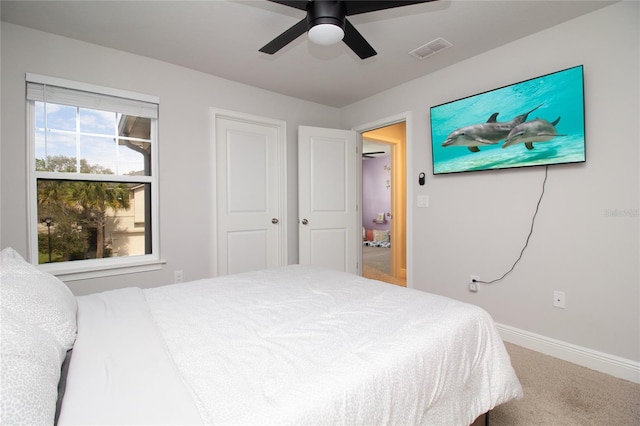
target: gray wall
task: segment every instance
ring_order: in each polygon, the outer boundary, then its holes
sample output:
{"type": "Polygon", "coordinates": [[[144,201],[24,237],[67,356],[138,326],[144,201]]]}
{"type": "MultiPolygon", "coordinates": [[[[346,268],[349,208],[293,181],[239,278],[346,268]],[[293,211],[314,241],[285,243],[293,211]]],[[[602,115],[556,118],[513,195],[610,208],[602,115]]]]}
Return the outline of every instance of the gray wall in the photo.
{"type": "Polygon", "coordinates": [[[634,360],[640,360],[639,193],[640,89],[639,2],[623,2],[536,34],[377,95],[342,109],[343,126],[347,128],[405,111],[411,111],[413,126],[407,131],[412,141],[408,195],[412,208],[412,265],[408,273],[413,287],[477,304],[488,310],[497,322],[580,346],[634,360]],[[528,249],[515,270],[502,281],[489,286],[482,286],[476,295],[466,289],[471,273],[487,281],[499,277],[515,262],[527,236],[544,177],[544,168],[536,168],[449,175],[432,176],[430,143],[429,107],[470,95],[584,63],[585,87],[587,160],[585,164],[550,167],[546,190],[528,249]],[[567,309],[553,308],[552,301],[553,290],[564,290],[567,297],[567,309]],[[417,194],[429,194],[430,208],[415,208],[417,194]],[[426,186],[417,186],[417,175],[422,171],[428,174],[426,186]]]}
{"type": "Polygon", "coordinates": [[[75,294],[83,294],[115,287],[136,286],[145,287],[173,283],[173,270],[183,270],[186,281],[210,276],[210,261],[211,205],[209,112],[211,107],[257,115],[287,121],[288,192],[290,196],[288,210],[288,238],[289,262],[297,263],[297,126],[302,125],[337,127],[339,123],[339,109],[288,97],[162,62],[2,22],[1,54],[2,114],[1,196],[2,200],[1,247],[12,246],[24,256],[27,252],[26,194],[25,97],[25,73],[29,72],[153,95],[160,96],[160,138],[159,142],[160,182],[159,193],[161,216],[161,255],[167,262],[162,271],[124,275],[109,278],[68,282],[75,294]]]}

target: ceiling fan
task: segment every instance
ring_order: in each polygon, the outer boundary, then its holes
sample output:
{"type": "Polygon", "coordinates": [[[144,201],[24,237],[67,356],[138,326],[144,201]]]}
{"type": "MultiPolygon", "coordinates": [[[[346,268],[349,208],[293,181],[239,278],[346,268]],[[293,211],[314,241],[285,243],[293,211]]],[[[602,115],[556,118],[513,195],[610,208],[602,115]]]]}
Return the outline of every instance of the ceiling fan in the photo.
{"type": "Polygon", "coordinates": [[[387,152],[383,151],[376,151],[374,152],[367,152],[362,154],[363,158],[376,158],[376,154],[384,154],[387,152]]]}
{"type": "Polygon", "coordinates": [[[306,32],[313,43],[324,45],[331,45],[343,40],[362,60],[378,54],[375,50],[346,18],[348,16],[369,12],[415,4],[424,3],[435,0],[410,1],[396,0],[274,0],[270,1],[306,11],[307,16],[258,50],[268,54],[273,54],[306,32]]]}

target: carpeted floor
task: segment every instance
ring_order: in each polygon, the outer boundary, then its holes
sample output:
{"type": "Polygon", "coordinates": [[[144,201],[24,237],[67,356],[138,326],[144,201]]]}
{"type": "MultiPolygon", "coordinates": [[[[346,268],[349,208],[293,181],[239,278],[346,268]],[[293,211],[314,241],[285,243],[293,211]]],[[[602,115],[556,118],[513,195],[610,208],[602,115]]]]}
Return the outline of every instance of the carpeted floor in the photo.
{"type": "Polygon", "coordinates": [[[389,248],[363,246],[363,264],[362,275],[366,278],[374,279],[385,282],[406,287],[406,278],[397,277],[390,275],[391,265],[391,249],[389,248]]]}
{"type": "Polygon", "coordinates": [[[386,274],[390,274],[391,254],[391,248],[363,246],[363,264],[374,269],[376,269],[386,274]]]}
{"type": "Polygon", "coordinates": [[[511,358],[512,364],[523,387],[524,397],[520,400],[507,403],[497,407],[490,414],[490,426],[547,425],[598,425],[635,426],[640,425],[640,384],[627,381],[514,345],[505,343],[511,358]]]}

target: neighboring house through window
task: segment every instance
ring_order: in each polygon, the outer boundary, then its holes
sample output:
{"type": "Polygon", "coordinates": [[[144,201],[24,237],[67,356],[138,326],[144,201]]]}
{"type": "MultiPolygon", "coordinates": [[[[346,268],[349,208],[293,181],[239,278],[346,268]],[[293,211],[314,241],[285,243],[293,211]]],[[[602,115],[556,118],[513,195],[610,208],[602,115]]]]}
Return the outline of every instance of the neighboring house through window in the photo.
{"type": "Polygon", "coordinates": [[[31,261],[46,270],[67,279],[84,278],[159,267],[157,182],[158,178],[157,155],[158,101],[156,97],[27,73],[27,95],[30,187],[29,202],[29,234],[31,261]]]}

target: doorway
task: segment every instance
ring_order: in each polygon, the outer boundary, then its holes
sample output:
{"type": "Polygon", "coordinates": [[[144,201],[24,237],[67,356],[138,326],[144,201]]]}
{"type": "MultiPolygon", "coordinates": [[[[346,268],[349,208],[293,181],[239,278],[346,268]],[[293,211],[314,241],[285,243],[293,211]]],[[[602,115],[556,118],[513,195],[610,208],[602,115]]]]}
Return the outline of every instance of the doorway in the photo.
{"type": "Polygon", "coordinates": [[[406,122],[402,121],[397,123],[367,131],[362,133],[362,222],[363,226],[362,269],[362,276],[399,285],[406,286],[407,277],[406,232],[406,122]]]}

